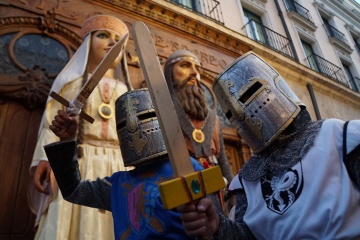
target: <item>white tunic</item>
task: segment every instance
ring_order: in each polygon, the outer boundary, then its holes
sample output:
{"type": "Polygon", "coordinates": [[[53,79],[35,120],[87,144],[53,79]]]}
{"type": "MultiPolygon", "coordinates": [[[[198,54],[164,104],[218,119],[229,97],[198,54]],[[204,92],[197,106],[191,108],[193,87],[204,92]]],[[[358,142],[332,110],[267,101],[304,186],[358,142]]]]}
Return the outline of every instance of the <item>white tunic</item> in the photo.
{"type": "MultiPolygon", "coordinates": [[[[253,182],[242,180],[247,199],[248,206],[243,220],[257,239],[353,239],[360,236],[360,191],[351,180],[343,161],[343,121],[335,119],[329,119],[324,122],[318,135],[315,140],[314,145],[300,162],[295,165],[281,178],[263,179],[253,182]]],[[[347,153],[351,152],[360,142],[360,120],[350,121],[348,126],[347,147],[347,153]]]]}

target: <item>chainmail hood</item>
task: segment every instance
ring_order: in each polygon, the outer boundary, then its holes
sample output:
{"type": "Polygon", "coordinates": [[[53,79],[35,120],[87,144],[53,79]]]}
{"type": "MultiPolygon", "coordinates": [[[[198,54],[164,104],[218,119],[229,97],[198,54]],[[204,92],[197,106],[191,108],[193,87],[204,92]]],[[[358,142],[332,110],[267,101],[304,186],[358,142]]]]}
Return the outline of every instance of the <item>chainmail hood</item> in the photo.
{"type": "Polygon", "coordinates": [[[256,181],[266,174],[274,176],[279,176],[285,172],[289,168],[299,162],[307,153],[313,144],[318,133],[322,125],[323,120],[312,122],[308,111],[304,108],[284,132],[265,149],[261,152],[252,156],[239,172],[240,177],[248,181],[256,181]]]}

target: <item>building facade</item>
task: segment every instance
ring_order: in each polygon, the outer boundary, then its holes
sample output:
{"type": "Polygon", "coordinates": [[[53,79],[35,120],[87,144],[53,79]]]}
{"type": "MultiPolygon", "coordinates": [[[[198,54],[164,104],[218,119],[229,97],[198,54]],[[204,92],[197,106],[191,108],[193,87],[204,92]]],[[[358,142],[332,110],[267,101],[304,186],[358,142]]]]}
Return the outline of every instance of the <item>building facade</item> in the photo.
{"type": "MultiPolygon", "coordinates": [[[[55,0],[1,0],[0,5],[0,188],[0,205],[5,206],[0,212],[0,239],[32,239],[34,217],[27,205],[26,190],[29,179],[29,168],[36,141],[38,128],[48,93],[55,77],[71,57],[81,42],[79,31],[82,21],[95,14],[108,14],[120,17],[130,28],[135,21],[143,21],[149,28],[155,43],[161,63],[175,50],[186,49],[195,53],[199,58],[204,69],[202,77],[204,86],[209,89],[217,75],[238,57],[249,51],[253,51],[263,58],[283,76],[298,96],[306,105],[313,119],[338,118],[346,120],[360,119],[360,5],[353,0],[141,0],[76,0],[71,1],[55,0]]],[[[235,174],[251,155],[250,149],[241,139],[219,111],[223,126],[223,133],[228,158],[235,174]]],[[[144,87],[144,79],[131,35],[126,54],[131,80],[134,88],[144,87]]],[[[213,100],[209,93],[209,101],[213,100]]]]}

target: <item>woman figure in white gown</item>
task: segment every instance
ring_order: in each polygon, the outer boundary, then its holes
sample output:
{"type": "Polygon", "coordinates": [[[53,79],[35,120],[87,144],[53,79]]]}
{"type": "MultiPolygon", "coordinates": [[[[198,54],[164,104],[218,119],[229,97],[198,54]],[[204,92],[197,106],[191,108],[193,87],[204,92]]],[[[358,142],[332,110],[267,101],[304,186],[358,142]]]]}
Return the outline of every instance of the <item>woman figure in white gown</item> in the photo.
{"type": "MultiPolygon", "coordinates": [[[[38,228],[35,239],[72,239],[76,240],[85,239],[114,239],[113,223],[111,213],[96,209],[71,204],[63,199],[53,176],[43,148],[44,145],[58,141],[58,139],[49,128],[57,110],[65,107],[50,97],[47,101],[30,170],[34,175],[34,184],[30,184],[29,195],[30,205],[38,217],[36,223],[38,228]],[[40,191],[42,198],[35,199],[40,191]]],[[[95,123],[91,124],[80,118],[80,125],[77,136],[79,152],[79,165],[82,179],[94,179],[98,176],[107,176],[115,172],[125,169],[120,150],[116,129],[114,112],[115,100],[121,95],[129,90],[131,86],[128,76],[125,52],[126,40],[121,52],[87,100],[82,110],[95,119],[95,123]],[[116,67],[121,62],[121,71],[116,71],[116,67]],[[118,72],[122,72],[117,78],[114,74],[118,72]]],[[[59,94],[69,101],[74,99],[83,85],[113,45],[128,33],[128,27],[120,20],[112,16],[104,15],[99,15],[86,19],[81,28],[81,34],[83,38],[83,42],[69,62],[55,79],[51,90],[59,94]]]]}

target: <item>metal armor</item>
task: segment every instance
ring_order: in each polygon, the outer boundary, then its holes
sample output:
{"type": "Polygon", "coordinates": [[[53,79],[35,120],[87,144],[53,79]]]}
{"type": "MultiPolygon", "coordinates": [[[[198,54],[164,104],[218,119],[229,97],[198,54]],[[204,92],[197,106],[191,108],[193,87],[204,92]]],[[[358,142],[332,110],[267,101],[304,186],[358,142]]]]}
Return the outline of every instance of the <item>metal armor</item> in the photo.
{"type": "Polygon", "coordinates": [[[213,88],[219,103],[225,115],[231,123],[237,130],[240,135],[255,153],[261,152],[265,148],[287,127],[300,112],[300,106],[305,106],[297,97],[277,71],[262,59],[252,52],[248,52],[237,59],[218,76],[214,82],[213,88]]]}
{"type": "Polygon", "coordinates": [[[161,156],[163,157],[167,157],[167,152],[164,140],[161,131],[149,93],[147,88],[132,90],[120,96],[116,101],[116,126],[122,154],[125,166],[134,166],[151,162],[158,160],[162,160],[161,156]]]}

